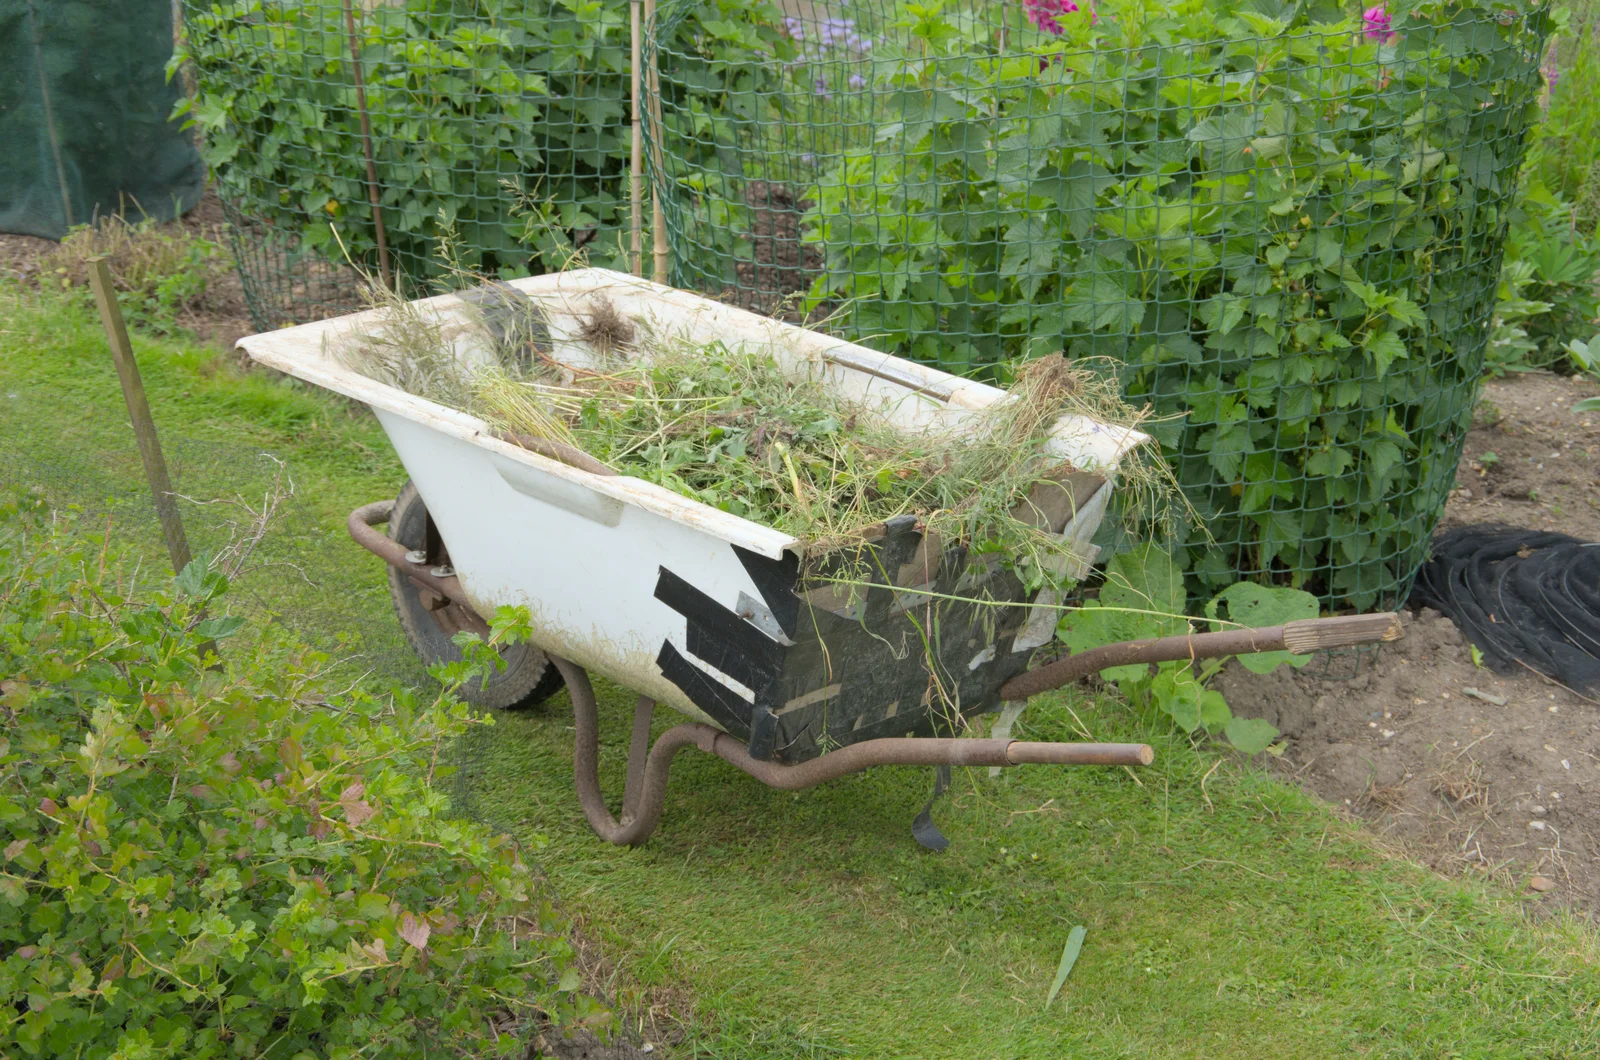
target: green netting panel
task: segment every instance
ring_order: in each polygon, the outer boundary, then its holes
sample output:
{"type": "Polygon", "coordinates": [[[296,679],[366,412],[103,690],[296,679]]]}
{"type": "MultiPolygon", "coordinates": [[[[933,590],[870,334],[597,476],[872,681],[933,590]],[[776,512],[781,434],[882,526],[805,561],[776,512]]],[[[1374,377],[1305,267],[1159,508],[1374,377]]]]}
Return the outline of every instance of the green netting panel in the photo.
{"type": "Polygon", "coordinates": [[[200,198],[205,174],[192,141],[168,117],[180,91],[163,76],[173,48],[172,0],[0,0],[0,185],[0,231],[60,239],[70,227],[113,212],[168,219],[192,207],[200,198]]]}
{"type": "Polygon", "coordinates": [[[832,318],[834,328],[863,342],[958,372],[1004,378],[1006,361],[1064,350],[1121,371],[1127,393],[1168,417],[1155,428],[1197,514],[1185,545],[1191,575],[1204,587],[1246,576],[1303,584],[1337,607],[1402,600],[1442,508],[1470,419],[1526,126],[1536,105],[1545,10],[1486,2],[1379,7],[1107,0],[1096,9],[1062,0],[925,5],[865,0],[828,5],[794,2],[753,9],[746,27],[706,27],[686,44],[678,5],[668,2],[646,47],[661,81],[646,152],[666,211],[676,282],[755,308],[832,318]]]}
{"type": "MultiPolygon", "coordinates": [[[[360,296],[344,257],[376,277],[382,270],[368,176],[374,176],[392,271],[415,286],[449,279],[442,243],[458,267],[505,278],[566,267],[580,251],[589,264],[628,269],[631,51],[630,10],[626,0],[579,4],[547,0],[185,0],[186,51],[198,87],[190,114],[201,129],[220,192],[240,225],[236,247],[258,325],[266,327],[355,308],[360,296]]],[[[737,0],[708,0],[686,14],[686,33],[696,33],[701,20],[742,19],[737,0]]]]}

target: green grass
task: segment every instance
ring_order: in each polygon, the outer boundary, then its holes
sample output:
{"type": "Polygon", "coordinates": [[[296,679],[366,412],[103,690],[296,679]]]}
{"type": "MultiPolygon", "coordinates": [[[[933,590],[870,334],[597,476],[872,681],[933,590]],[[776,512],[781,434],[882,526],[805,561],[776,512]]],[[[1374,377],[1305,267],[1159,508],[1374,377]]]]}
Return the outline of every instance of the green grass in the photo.
{"type": "MultiPolygon", "coordinates": [[[[1600,948],[1591,927],[1566,918],[1530,916],[1530,899],[1485,885],[1447,881],[1385,852],[1323,805],[1233,757],[1195,750],[1114,701],[1059,696],[1037,699],[1022,724],[1028,738],[1149,739],[1158,763],[1145,771],[1020,769],[992,781],[983,770],[964,774],[934,814],[954,845],[942,856],[918,850],[907,830],[930,785],[926,770],[882,770],[795,795],[768,790],[719,761],[687,753],[678,760],[662,828],[644,849],[611,849],[589,834],[571,791],[571,734],[564,698],[480,732],[462,754],[473,808],[522,837],[549,837],[538,858],[561,899],[602,942],[622,1000],[674,994],[688,1017],[683,1055],[761,1060],[792,1057],[1591,1057],[1600,1053],[1600,948]],[[1043,1004],[1069,930],[1078,923],[1089,929],[1081,957],[1053,1007],[1043,1004]]],[[[343,537],[342,516],[355,504],[394,493],[403,477],[375,424],[359,409],[259,373],[239,376],[211,351],[140,340],[137,345],[158,424],[174,453],[179,490],[201,498],[259,490],[268,478],[261,451],[288,460],[298,486],[287,525],[265,552],[275,563],[297,558],[313,586],[283,566],[259,569],[240,588],[256,615],[278,614],[318,638],[347,633],[351,673],[420,680],[398,640],[379,569],[343,537]]],[[[111,366],[92,317],[80,307],[0,290],[0,480],[45,486],[54,500],[116,515],[114,534],[159,565],[160,551],[111,366]]],[[[603,781],[619,792],[630,696],[602,684],[603,781]]],[[[215,508],[189,510],[201,542],[219,540],[215,508]]]]}

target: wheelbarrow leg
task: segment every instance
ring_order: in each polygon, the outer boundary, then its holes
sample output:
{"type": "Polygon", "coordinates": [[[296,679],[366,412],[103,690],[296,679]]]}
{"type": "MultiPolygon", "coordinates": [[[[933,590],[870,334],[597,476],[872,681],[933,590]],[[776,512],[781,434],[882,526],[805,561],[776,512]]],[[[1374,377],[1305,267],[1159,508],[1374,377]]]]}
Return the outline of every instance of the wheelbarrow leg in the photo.
{"type": "Polygon", "coordinates": [[[657,827],[664,803],[670,762],[680,748],[693,745],[712,753],[719,731],[701,723],[684,723],[666,731],[652,748],[649,743],[650,723],[655,703],[641,695],[636,705],[622,822],[612,816],[601,793],[598,775],[598,708],[586,670],[566,660],[550,656],[566,682],[573,707],[575,728],[574,777],[578,798],[588,823],[600,837],[616,845],[636,845],[642,843],[657,827]]]}

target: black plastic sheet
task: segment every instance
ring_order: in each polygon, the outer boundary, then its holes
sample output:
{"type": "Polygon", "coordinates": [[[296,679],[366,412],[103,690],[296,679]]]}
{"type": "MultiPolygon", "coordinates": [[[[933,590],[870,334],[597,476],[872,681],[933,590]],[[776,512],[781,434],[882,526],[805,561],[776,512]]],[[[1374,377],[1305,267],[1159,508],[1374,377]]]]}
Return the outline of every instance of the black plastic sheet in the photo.
{"type": "Polygon", "coordinates": [[[1498,526],[1467,526],[1444,531],[1435,538],[1432,557],[1420,572],[1411,596],[1412,605],[1433,607],[1450,617],[1480,651],[1486,664],[1500,673],[1527,666],[1581,693],[1600,693],[1600,542],[1585,542],[1564,534],[1498,526]]]}

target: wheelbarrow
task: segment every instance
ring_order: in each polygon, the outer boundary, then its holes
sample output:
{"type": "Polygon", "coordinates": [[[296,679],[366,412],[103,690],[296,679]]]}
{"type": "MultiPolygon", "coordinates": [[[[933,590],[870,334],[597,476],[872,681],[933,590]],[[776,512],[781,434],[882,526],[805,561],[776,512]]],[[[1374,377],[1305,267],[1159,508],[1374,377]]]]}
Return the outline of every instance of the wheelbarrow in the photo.
{"type": "MultiPolygon", "coordinates": [[[[1009,767],[1026,764],[1144,766],[1154,761],[1148,745],[1010,740],[1009,724],[1026,699],[1114,666],[1265,651],[1307,652],[1398,638],[1401,628],[1392,613],[1333,618],[1113,644],[1030,667],[1035,653],[1052,640],[1060,600],[1053,590],[1030,591],[997,556],[978,562],[961,543],[940,541],[911,516],[888,520],[836,554],[808,558],[807,570],[871,572],[849,585],[802,575],[803,541],[612,470],[580,452],[540,439],[499,435],[483,420],[368,378],[331,352],[377,319],[366,312],[245,338],[238,343],[255,361],[371,406],[412,479],[396,498],[362,505],[347,520],[352,538],[385,561],[397,616],[412,647],[427,664],[457,659],[456,632],[488,632],[484,617],[503,605],[525,606],[532,617],[532,640],[500,650],[504,668],[463,693],[479,707],[508,710],[532,706],[566,686],[576,715],[575,784],[585,816],[597,834],[618,845],[643,843],[660,821],[672,758],[693,745],[776,788],[799,790],[880,764],[1009,767]],[[607,809],[597,773],[598,719],[589,670],[638,693],[620,820],[607,809]],[[1006,707],[990,739],[957,736],[971,718],[1006,707]],[[658,703],[692,718],[649,741],[658,703]]],[[[586,324],[603,305],[655,333],[769,353],[786,372],[820,381],[909,430],[954,430],[1008,395],[996,388],[620,273],[588,269],[497,284],[489,301],[527,298],[539,307],[552,357],[565,364],[593,363],[586,324]]],[[[1035,488],[1027,509],[1073,545],[1068,580],[1085,577],[1096,554],[1090,541],[1106,509],[1120,461],[1149,438],[1137,431],[1069,414],[1055,424],[1049,449],[1069,470],[1035,488]]],[[[462,360],[487,357],[484,300],[471,294],[420,300],[462,360]]],[[[914,831],[927,846],[944,844],[924,810],[914,831]]]]}

